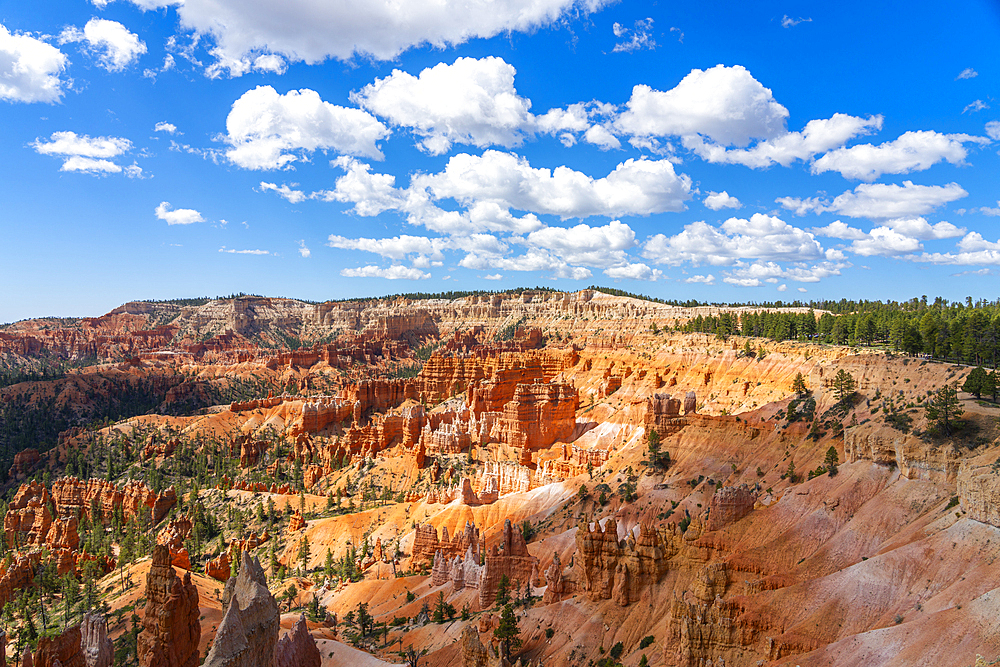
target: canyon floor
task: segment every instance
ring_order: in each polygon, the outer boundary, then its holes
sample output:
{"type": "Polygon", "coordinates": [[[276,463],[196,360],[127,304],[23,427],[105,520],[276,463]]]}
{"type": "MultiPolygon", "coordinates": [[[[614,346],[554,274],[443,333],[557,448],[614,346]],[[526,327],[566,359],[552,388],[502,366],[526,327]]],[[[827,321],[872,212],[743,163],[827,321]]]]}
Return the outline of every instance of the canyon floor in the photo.
{"type": "Polygon", "coordinates": [[[0,601],[12,604],[7,618],[7,663],[35,650],[34,664],[83,665],[59,641],[85,610],[66,580],[84,586],[83,600],[103,613],[117,665],[255,664],[251,656],[287,654],[272,665],[310,664],[314,644],[322,666],[506,664],[499,638],[512,612],[522,643],[509,652],[512,661],[548,665],[792,666],[899,665],[970,666],[1000,655],[1000,408],[960,392],[961,415],[947,435],[929,423],[924,406],[943,387],[962,382],[971,368],[867,348],[681,332],[694,317],[756,309],[686,308],[588,290],[575,293],[532,291],[435,299],[391,299],[321,303],[251,297],[190,303],[129,303],[97,319],[21,321],[0,330],[0,362],[26,377],[0,389],[11,466],[7,475],[0,601]],[[22,628],[46,615],[51,639],[31,639],[22,628]]]}

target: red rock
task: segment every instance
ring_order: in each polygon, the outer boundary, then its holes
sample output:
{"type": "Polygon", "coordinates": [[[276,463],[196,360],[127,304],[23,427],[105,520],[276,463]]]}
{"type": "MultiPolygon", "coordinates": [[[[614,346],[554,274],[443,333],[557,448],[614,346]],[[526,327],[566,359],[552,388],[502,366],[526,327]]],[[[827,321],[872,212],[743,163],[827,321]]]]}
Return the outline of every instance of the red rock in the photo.
{"type": "Polygon", "coordinates": [[[280,619],[277,603],[267,588],[265,576],[257,560],[243,552],[239,575],[227,581],[222,598],[224,615],[204,663],[204,667],[273,667],[275,663],[275,650],[278,638],[280,619]]]}
{"type": "Polygon", "coordinates": [[[288,532],[296,532],[306,527],[306,521],[297,510],[296,510],[289,520],[288,532]]]}
{"type": "Polygon", "coordinates": [[[50,509],[50,498],[47,488],[39,482],[33,481],[27,484],[22,484],[9,506],[8,511],[4,518],[4,529],[7,545],[12,548],[42,547],[52,524],[52,515],[50,509]]]}
{"type": "Polygon", "coordinates": [[[107,622],[103,615],[96,611],[92,611],[85,614],[80,626],[81,632],[81,646],[85,661],[86,667],[111,667],[114,659],[114,646],[108,634],[107,622]]]}
{"type": "Polygon", "coordinates": [[[322,660],[318,647],[313,637],[309,634],[306,624],[305,614],[302,614],[291,630],[279,639],[275,649],[275,667],[320,667],[322,660]]]}
{"type": "Polygon", "coordinates": [[[747,516],[754,508],[758,493],[745,484],[737,486],[717,489],[711,500],[706,530],[711,531],[718,530],[747,516]]]}
{"type": "Polygon", "coordinates": [[[167,546],[157,545],[153,548],[152,564],[147,577],[145,596],[147,600],[142,623],[143,627],[137,639],[138,650],[137,654],[139,667],[197,667],[199,660],[200,623],[199,619],[198,592],[191,580],[190,573],[186,573],[183,580],[178,577],[170,563],[170,552],[167,546]]]}
{"type": "Polygon", "coordinates": [[[39,639],[37,648],[34,653],[32,663],[33,667],[87,667],[81,644],[81,630],[79,625],[75,625],[58,635],[51,637],[43,637],[39,639]]]}
{"type": "Polygon", "coordinates": [[[216,558],[209,561],[206,565],[206,574],[210,577],[222,582],[227,582],[231,575],[231,565],[228,552],[224,552],[216,558]]]}
{"type": "Polygon", "coordinates": [[[554,551],[552,563],[545,573],[546,585],[546,590],[543,596],[543,604],[549,604],[559,601],[565,589],[565,587],[562,577],[562,565],[558,553],[554,551]]]}
{"type": "Polygon", "coordinates": [[[29,448],[15,454],[8,476],[18,479],[22,479],[36,467],[41,462],[41,456],[37,449],[29,448]]]}
{"type": "Polygon", "coordinates": [[[479,581],[479,603],[481,609],[486,609],[493,605],[501,577],[506,575],[510,584],[510,591],[519,591],[531,581],[532,572],[537,566],[537,559],[529,554],[521,532],[513,528],[510,519],[505,519],[500,545],[493,547],[485,557],[479,581]]]}
{"type": "Polygon", "coordinates": [[[63,517],[84,515],[91,521],[99,520],[105,523],[109,522],[116,509],[121,508],[126,522],[139,515],[140,508],[148,508],[153,524],[158,523],[177,502],[175,490],[171,487],[158,495],[141,482],[133,481],[127,483],[120,489],[110,482],[98,479],[81,480],[74,477],[65,477],[54,481],[52,489],[52,495],[57,515],[63,517]],[[96,505],[100,514],[96,519],[91,514],[96,505]]]}
{"type": "Polygon", "coordinates": [[[576,537],[577,551],[574,557],[576,570],[576,584],[578,589],[586,592],[592,600],[613,599],[623,606],[638,599],[643,588],[656,584],[667,569],[667,559],[662,538],[656,531],[647,526],[642,526],[638,539],[632,540],[630,535],[623,546],[619,543],[616,522],[610,517],[602,527],[598,526],[592,531],[589,523],[579,527],[576,537]]]}
{"type": "Polygon", "coordinates": [[[448,559],[464,555],[470,547],[473,551],[474,555],[478,559],[480,552],[480,534],[478,528],[468,521],[463,531],[455,535],[454,539],[449,539],[447,528],[443,528],[440,541],[436,529],[431,524],[422,524],[417,526],[413,543],[410,568],[416,569],[433,564],[436,552],[440,551],[443,557],[448,559]]]}

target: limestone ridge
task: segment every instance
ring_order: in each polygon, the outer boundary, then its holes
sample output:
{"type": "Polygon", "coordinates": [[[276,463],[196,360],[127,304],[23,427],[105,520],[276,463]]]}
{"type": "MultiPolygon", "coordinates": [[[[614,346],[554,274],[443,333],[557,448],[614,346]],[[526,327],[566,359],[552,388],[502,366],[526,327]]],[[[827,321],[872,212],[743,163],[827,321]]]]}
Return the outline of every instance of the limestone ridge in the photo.
{"type": "Polygon", "coordinates": [[[322,662],[321,655],[315,641],[309,633],[306,624],[305,614],[302,614],[291,630],[279,639],[275,648],[275,667],[320,667],[322,662]]]}
{"type": "Polygon", "coordinates": [[[210,651],[203,664],[207,667],[276,667],[275,651],[278,640],[280,617],[276,601],[267,589],[265,576],[259,562],[244,551],[241,557],[241,566],[238,576],[227,581],[222,598],[224,614],[210,651]]]}
{"type": "Polygon", "coordinates": [[[143,621],[143,628],[137,638],[137,654],[139,667],[196,667],[199,663],[198,649],[201,632],[199,617],[198,592],[191,580],[190,573],[186,572],[183,579],[179,578],[171,565],[170,549],[164,545],[156,545],[153,550],[152,565],[148,574],[145,595],[147,601],[143,621]]]}

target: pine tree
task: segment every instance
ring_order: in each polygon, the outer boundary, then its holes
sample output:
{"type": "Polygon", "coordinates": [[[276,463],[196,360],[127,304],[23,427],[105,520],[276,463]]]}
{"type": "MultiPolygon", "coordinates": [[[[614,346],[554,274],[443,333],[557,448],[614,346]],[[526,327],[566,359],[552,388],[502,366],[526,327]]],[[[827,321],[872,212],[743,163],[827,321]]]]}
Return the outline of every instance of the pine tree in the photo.
{"type": "Polygon", "coordinates": [[[800,372],[796,374],[793,382],[792,391],[800,395],[804,395],[808,393],[808,389],[805,382],[804,376],[800,372]]]}
{"type": "Polygon", "coordinates": [[[928,421],[933,421],[944,435],[950,435],[955,422],[964,412],[958,397],[957,383],[941,387],[926,403],[925,410],[928,421]]]}
{"type": "Polygon", "coordinates": [[[826,453],[825,460],[825,466],[830,477],[837,475],[838,470],[837,466],[839,461],[839,458],[835,447],[831,445],[826,453]]]}
{"type": "Polygon", "coordinates": [[[502,657],[510,662],[511,652],[516,650],[521,646],[522,642],[519,636],[520,632],[514,612],[511,604],[506,604],[502,609],[499,625],[494,631],[494,638],[498,640],[502,657]]]}
{"type": "Polygon", "coordinates": [[[498,608],[508,604],[509,600],[509,594],[510,582],[507,575],[503,574],[500,578],[497,589],[496,598],[496,604],[498,608]]]}
{"type": "Polygon", "coordinates": [[[845,370],[840,368],[834,378],[833,387],[839,404],[843,405],[854,393],[856,389],[856,380],[845,370]]]}
{"type": "Polygon", "coordinates": [[[989,374],[980,366],[973,369],[966,378],[961,390],[963,391],[974,394],[979,400],[987,388],[986,386],[989,381],[989,374]]]}

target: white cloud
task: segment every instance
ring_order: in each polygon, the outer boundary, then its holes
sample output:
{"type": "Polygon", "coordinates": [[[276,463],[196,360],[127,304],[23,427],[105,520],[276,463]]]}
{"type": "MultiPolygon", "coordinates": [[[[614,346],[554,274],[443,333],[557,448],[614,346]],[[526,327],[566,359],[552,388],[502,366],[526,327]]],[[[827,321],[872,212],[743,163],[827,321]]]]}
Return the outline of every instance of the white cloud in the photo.
{"type": "Polygon", "coordinates": [[[716,280],[715,276],[711,274],[705,275],[698,275],[691,276],[683,280],[683,282],[691,284],[697,284],[714,285],[716,280]]]}
{"type": "Polygon", "coordinates": [[[781,284],[775,289],[779,292],[783,292],[787,291],[787,284],[781,284]]]}
{"type": "Polygon", "coordinates": [[[621,147],[620,141],[603,125],[593,125],[584,133],[584,140],[599,147],[603,150],[617,149],[621,147]]]}
{"type": "Polygon", "coordinates": [[[972,68],[966,68],[957,75],[955,80],[968,79],[975,78],[979,73],[972,68]]]}
{"type": "Polygon", "coordinates": [[[281,197],[294,204],[300,203],[308,198],[306,194],[299,190],[294,190],[286,184],[279,186],[277,184],[261,181],[259,187],[262,192],[273,191],[281,197]]]}
{"type": "Polygon", "coordinates": [[[827,277],[841,275],[841,270],[851,265],[839,262],[823,262],[813,265],[801,263],[790,267],[781,265],[775,262],[755,262],[751,264],[740,264],[735,268],[726,272],[723,282],[744,287],[756,287],[768,282],[774,284],[782,280],[790,280],[803,283],[816,283],[827,277]]]}
{"type": "Polygon", "coordinates": [[[364,251],[374,253],[397,261],[414,256],[427,256],[432,259],[438,260],[442,258],[441,249],[447,246],[447,239],[435,239],[419,236],[402,235],[396,237],[379,239],[369,238],[360,238],[352,239],[337,235],[330,235],[328,239],[328,245],[335,248],[364,251]]]}
{"type": "Polygon", "coordinates": [[[416,280],[430,278],[431,274],[422,271],[416,268],[411,268],[398,265],[394,265],[388,268],[383,268],[370,265],[358,268],[346,268],[341,270],[340,275],[346,277],[355,277],[368,278],[375,277],[393,280],[398,279],[416,280]]]}
{"type": "Polygon", "coordinates": [[[691,136],[704,135],[717,144],[744,146],[753,138],[770,139],[784,134],[788,111],[773,98],[771,91],[762,85],[742,66],[727,67],[719,65],[707,70],[694,69],[674,88],[665,92],[655,90],[646,85],[635,85],[625,110],[617,120],[617,128],[624,133],[640,136],[691,136]]]}
{"type": "Polygon", "coordinates": [[[137,36],[120,23],[104,19],[92,18],[85,26],[83,30],[73,27],[67,27],[60,36],[59,43],[74,42],[85,42],[87,51],[96,57],[100,66],[110,72],[120,72],[137,60],[139,56],[147,52],[147,46],[137,36]]]}
{"type": "Polygon", "coordinates": [[[981,207],[977,210],[982,214],[991,217],[1000,217],[1000,199],[997,202],[997,207],[981,207]]]}
{"type": "Polygon", "coordinates": [[[967,154],[964,142],[988,143],[988,139],[962,134],[945,135],[932,131],[909,131],[893,141],[879,145],[863,144],[832,151],[815,160],[810,171],[815,174],[831,171],[836,171],[846,178],[871,181],[886,173],[899,174],[925,170],[940,161],[947,161],[953,164],[962,164],[967,154]]]}
{"type": "Polygon", "coordinates": [[[952,238],[962,236],[966,232],[965,228],[960,228],[948,222],[941,222],[931,225],[922,216],[884,220],[883,225],[890,228],[899,233],[909,237],[926,240],[952,238]]]}
{"type": "Polygon", "coordinates": [[[78,156],[74,156],[65,159],[65,160],[59,171],[81,172],[94,174],[105,173],[119,173],[123,170],[121,166],[108,160],[91,158],[78,156]]]}
{"type": "Polygon", "coordinates": [[[752,168],[762,168],[778,164],[787,167],[797,160],[808,160],[813,156],[841,146],[852,138],[878,130],[882,127],[883,120],[882,116],[857,117],[838,113],[827,119],[816,119],[808,122],[802,132],[788,132],[760,142],[750,148],[728,149],[724,146],[706,142],[701,136],[688,136],[683,139],[684,146],[706,161],[714,163],[739,164],[752,168]]]}
{"type": "Polygon", "coordinates": [[[741,259],[758,259],[800,262],[824,257],[824,250],[811,234],[788,224],[778,218],[758,213],[748,219],[731,218],[717,228],[702,222],[696,222],[686,225],[683,231],[673,236],[658,234],[649,238],[644,245],[642,255],[658,263],[676,265],[685,262],[696,264],[727,265],[741,259]]]}
{"type": "Polygon", "coordinates": [[[652,269],[644,263],[630,263],[619,266],[613,267],[604,270],[604,274],[614,279],[621,279],[651,281],[656,281],[663,277],[663,272],[657,269],[652,269]]]}
{"type": "Polygon", "coordinates": [[[803,215],[811,211],[816,213],[833,212],[856,218],[900,218],[924,215],[945,204],[967,196],[967,192],[956,183],[940,186],[929,186],[915,185],[910,181],[904,181],[902,186],[894,184],[863,184],[836,197],[832,202],[819,198],[802,199],[793,197],[778,198],[776,202],[797,215],[803,215]]]}
{"type": "Polygon", "coordinates": [[[618,38],[626,37],[626,40],[618,43],[613,47],[613,52],[631,52],[646,49],[653,50],[658,45],[652,36],[653,18],[636,20],[632,29],[627,28],[616,22],[613,25],[613,34],[618,38]]]}
{"type": "Polygon", "coordinates": [[[78,135],[71,131],[53,132],[48,142],[37,139],[31,144],[38,153],[46,155],[58,155],[65,156],[69,155],[96,158],[108,158],[115,157],[129,151],[133,145],[128,139],[113,137],[98,137],[92,138],[87,135],[78,135]]]}
{"type": "Polygon", "coordinates": [[[501,58],[489,57],[483,59],[459,58],[451,65],[444,63],[425,69],[417,77],[395,69],[390,76],[380,79],[351,95],[352,101],[395,125],[411,128],[421,139],[422,148],[432,154],[444,154],[455,142],[482,147],[497,145],[508,147],[520,145],[532,123],[531,102],[517,94],[514,85],[515,69],[501,58]]]}
{"type": "Polygon", "coordinates": [[[265,54],[257,57],[254,61],[253,68],[255,71],[266,72],[279,75],[284,74],[287,69],[287,64],[284,58],[278,55],[272,54],[265,54]]]}
{"type": "Polygon", "coordinates": [[[156,217],[161,220],[166,221],[168,225],[186,225],[205,221],[200,213],[193,209],[179,209],[171,210],[171,205],[164,201],[159,204],[155,210],[156,217]]]}
{"type": "Polygon", "coordinates": [[[782,27],[787,29],[804,22],[812,22],[812,18],[794,18],[784,15],[781,21],[782,27]]]}
{"type": "Polygon", "coordinates": [[[802,287],[798,287],[797,290],[798,292],[805,293],[809,291],[806,288],[802,287]]]}
{"type": "MultiPolygon", "coordinates": [[[[48,142],[37,139],[30,145],[40,154],[60,157],[64,161],[60,171],[81,172],[94,174],[121,173],[124,168],[108,159],[119,156],[131,150],[133,144],[127,139],[115,137],[91,137],[87,135],[78,135],[72,131],[53,132],[48,142]]],[[[133,178],[141,175],[142,171],[137,165],[126,168],[126,175],[133,178]]]]}
{"type": "Polygon", "coordinates": [[[742,205],[736,197],[729,195],[725,190],[719,193],[711,192],[704,198],[704,205],[708,208],[714,211],[718,211],[724,208],[740,209],[742,205]]]}
{"type": "Polygon", "coordinates": [[[824,227],[815,227],[808,230],[811,233],[818,236],[848,240],[858,240],[867,238],[867,234],[862,230],[851,227],[839,220],[838,220],[824,227]]]}
{"type": "Polygon", "coordinates": [[[68,63],[66,56],[57,48],[28,34],[12,33],[0,23],[0,99],[12,102],[46,102],[53,103],[59,100],[63,92],[60,76],[68,63]]]}
{"type": "Polygon", "coordinates": [[[608,176],[596,179],[564,166],[552,170],[532,167],[525,158],[495,151],[487,151],[481,156],[460,154],[451,158],[443,173],[414,177],[414,186],[427,189],[437,198],[452,198],[466,205],[479,201],[493,202],[507,208],[556,215],[564,218],[583,218],[595,215],[614,217],[626,215],[647,215],[660,212],[683,210],[691,192],[691,178],[676,174],[673,165],[667,160],[629,160],[618,165],[608,176]]]}
{"type": "Polygon", "coordinates": [[[154,127],[154,132],[165,132],[171,134],[177,133],[177,128],[173,123],[165,122],[158,122],[154,127]]]}
{"type": "Polygon", "coordinates": [[[1000,121],[991,121],[986,123],[985,130],[988,136],[995,141],[1000,141],[1000,121]]]}
{"type": "Polygon", "coordinates": [[[891,256],[912,253],[923,249],[922,244],[916,239],[902,234],[888,227],[876,227],[870,233],[866,239],[854,241],[850,249],[855,253],[864,256],[872,256],[876,255],[891,256]]]}
{"type": "Polygon", "coordinates": [[[522,255],[513,257],[501,257],[471,253],[465,256],[459,263],[461,267],[477,270],[538,271],[550,271],[554,277],[578,280],[589,279],[593,275],[589,269],[582,267],[572,267],[544,249],[532,248],[522,255]]]}
{"type": "Polygon", "coordinates": [[[964,114],[970,111],[975,112],[990,108],[989,104],[985,103],[980,99],[976,99],[965,107],[962,112],[964,114]]]}
{"type": "Polygon", "coordinates": [[[227,132],[225,139],[232,147],[226,151],[226,156],[238,166],[248,169],[274,169],[288,166],[294,161],[307,158],[306,154],[316,150],[334,150],[342,154],[366,156],[379,159],[384,157],[375,143],[388,136],[389,130],[364,110],[341,107],[323,101],[317,92],[309,89],[294,90],[280,96],[271,86],[260,86],[243,94],[233,105],[226,122],[227,132]]]}
{"type": "Polygon", "coordinates": [[[487,275],[483,276],[484,279],[489,280],[500,280],[503,278],[503,274],[489,274],[491,275],[487,275]]]}
{"type": "MultiPolygon", "coordinates": [[[[390,61],[409,48],[427,45],[439,48],[513,31],[527,31],[556,22],[570,14],[596,11],[604,4],[604,0],[508,0],[499,4],[488,0],[445,0],[433,3],[402,3],[386,0],[357,3],[302,0],[292,3],[271,2],[251,3],[228,0],[131,0],[143,9],[176,5],[182,27],[212,38],[217,46],[212,53],[224,65],[249,61],[263,54],[279,54],[291,62],[302,61],[312,65],[331,57],[346,61],[358,56],[390,61]]],[[[241,67],[230,70],[235,77],[245,72],[241,67]]]]}
{"type": "Polygon", "coordinates": [[[526,245],[546,250],[563,259],[569,264],[602,267],[621,265],[627,261],[624,251],[635,246],[635,233],[629,226],[617,220],[613,220],[603,227],[591,227],[585,224],[580,224],[570,228],[548,227],[529,233],[525,240],[526,245]]]}
{"type": "Polygon", "coordinates": [[[220,253],[238,254],[257,255],[268,255],[272,254],[268,251],[257,249],[245,249],[241,250],[233,249],[228,249],[224,246],[219,249],[220,253]]]}
{"type": "Polygon", "coordinates": [[[305,240],[300,240],[299,245],[300,246],[298,250],[299,254],[304,258],[308,258],[311,256],[311,252],[309,248],[305,244],[305,240]]]}

